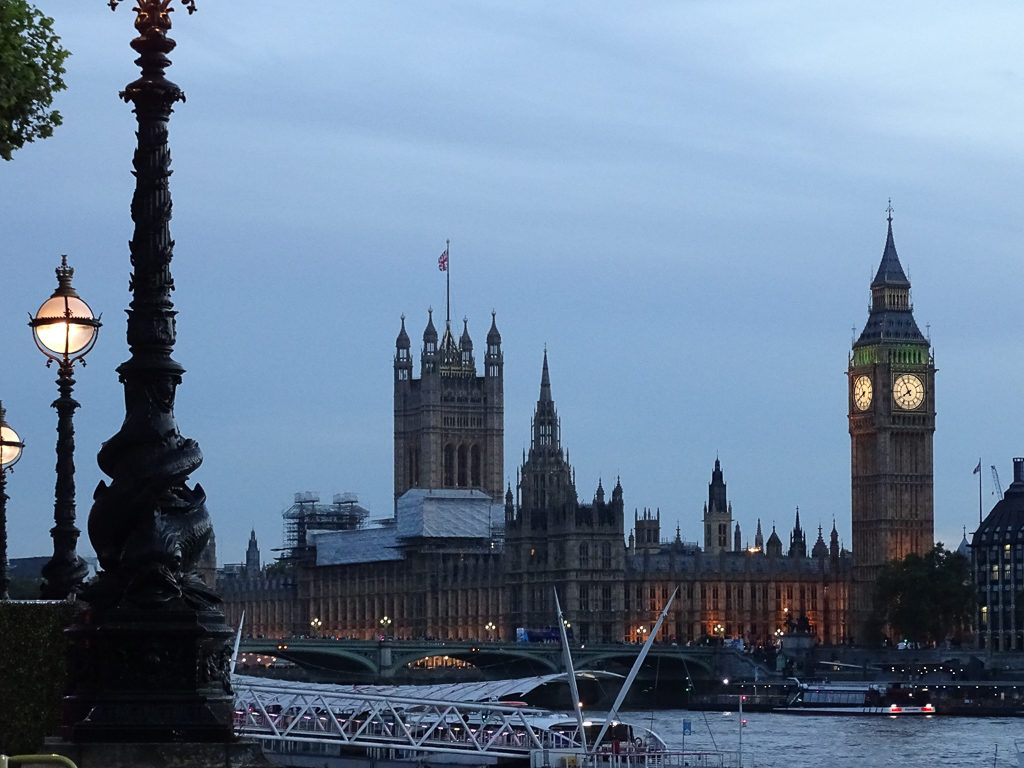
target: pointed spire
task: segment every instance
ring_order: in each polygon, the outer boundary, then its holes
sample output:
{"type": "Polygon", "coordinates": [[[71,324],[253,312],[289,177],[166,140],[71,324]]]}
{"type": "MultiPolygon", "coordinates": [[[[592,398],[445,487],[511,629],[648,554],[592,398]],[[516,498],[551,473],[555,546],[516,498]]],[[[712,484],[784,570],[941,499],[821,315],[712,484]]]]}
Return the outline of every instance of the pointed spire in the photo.
{"type": "Polygon", "coordinates": [[[713,512],[716,511],[723,514],[729,512],[729,507],[727,499],[727,491],[719,458],[716,456],[714,467],[711,480],[709,484],[709,492],[707,508],[713,512]]]}
{"type": "Polygon", "coordinates": [[[878,286],[889,286],[910,287],[910,283],[901,265],[894,243],[892,223],[892,207],[890,198],[887,217],[888,225],[886,242],[879,268],[871,285],[872,289],[878,286]]]}
{"type": "Polygon", "coordinates": [[[773,523],[772,532],[766,544],[765,552],[768,557],[777,557],[781,555],[782,547],[782,543],[780,538],[777,533],[775,525],[773,523]]]}
{"type": "Polygon", "coordinates": [[[501,336],[496,326],[496,313],[492,308],[492,323],[487,335],[487,343],[490,345],[501,344],[501,336]]]}
{"type": "Polygon", "coordinates": [[[432,306],[428,310],[428,323],[424,331],[423,337],[424,343],[433,342],[436,344],[438,337],[437,332],[432,319],[432,306]]]}
{"type": "Polygon", "coordinates": [[[789,557],[807,557],[806,537],[801,528],[799,518],[799,508],[797,505],[796,510],[795,524],[790,537],[789,557]]]}
{"type": "Polygon", "coordinates": [[[854,344],[854,348],[885,342],[912,343],[923,346],[930,345],[918,328],[914,319],[910,294],[911,286],[901,264],[894,245],[891,202],[888,210],[886,243],[877,272],[870,286],[872,299],[868,321],[858,339],[854,344]]]}
{"type": "Polygon", "coordinates": [[[540,399],[543,403],[552,401],[548,361],[546,344],[544,350],[541,382],[540,389],[540,399]]]}
{"type": "Polygon", "coordinates": [[[823,538],[822,527],[819,523],[818,530],[818,537],[812,549],[812,558],[821,559],[829,556],[829,549],[823,538]]]}
{"type": "Polygon", "coordinates": [[[534,416],[532,429],[533,437],[530,452],[531,457],[538,450],[551,456],[558,456],[561,463],[563,454],[560,442],[560,428],[555,405],[552,397],[548,364],[547,351],[545,346],[543,359],[541,385],[534,416]]]}
{"type": "Polygon", "coordinates": [[[396,348],[401,349],[410,349],[410,339],[406,330],[405,323],[405,316],[404,312],[401,316],[401,326],[400,331],[396,339],[396,348]]]}

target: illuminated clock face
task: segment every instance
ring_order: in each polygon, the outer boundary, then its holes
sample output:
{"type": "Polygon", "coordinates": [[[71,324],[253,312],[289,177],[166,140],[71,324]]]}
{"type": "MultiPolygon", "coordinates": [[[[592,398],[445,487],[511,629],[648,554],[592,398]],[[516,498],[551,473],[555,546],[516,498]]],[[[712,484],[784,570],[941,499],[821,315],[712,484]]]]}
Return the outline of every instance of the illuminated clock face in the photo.
{"type": "Polygon", "coordinates": [[[864,411],[871,405],[873,390],[871,381],[869,377],[862,375],[855,378],[853,391],[854,403],[858,410],[864,411]]]}
{"type": "Polygon", "coordinates": [[[893,387],[893,395],[895,403],[901,408],[909,410],[918,408],[924,400],[924,388],[922,382],[917,376],[910,374],[902,374],[895,379],[893,387]]]}

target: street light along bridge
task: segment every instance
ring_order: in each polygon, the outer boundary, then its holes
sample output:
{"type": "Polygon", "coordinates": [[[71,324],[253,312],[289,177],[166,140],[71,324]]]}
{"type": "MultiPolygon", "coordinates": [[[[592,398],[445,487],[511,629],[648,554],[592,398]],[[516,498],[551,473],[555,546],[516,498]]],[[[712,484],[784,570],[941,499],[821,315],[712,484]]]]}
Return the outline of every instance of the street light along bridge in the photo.
{"type": "MultiPolygon", "coordinates": [[[[239,649],[242,654],[261,654],[287,660],[301,667],[339,676],[351,682],[378,682],[409,678],[426,679],[430,677],[408,668],[420,660],[444,656],[469,665],[480,678],[490,680],[522,677],[562,672],[563,666],[560,643],[539,643],[395,640],[379,641],[297,637],[293,638],[244,638],[239,649]]],[[[650,649],[644,669],[656,672],[663,681],[710,680],[716,678],[724,661],[743,658],[736,651],[718,646],[679,646],[668,644],[653,644],[650,649]]],[[[637,645],[621,643],[586,643],[572,648],[575,668],[609,672],[626,675],[636,657],[637,645]]]]}

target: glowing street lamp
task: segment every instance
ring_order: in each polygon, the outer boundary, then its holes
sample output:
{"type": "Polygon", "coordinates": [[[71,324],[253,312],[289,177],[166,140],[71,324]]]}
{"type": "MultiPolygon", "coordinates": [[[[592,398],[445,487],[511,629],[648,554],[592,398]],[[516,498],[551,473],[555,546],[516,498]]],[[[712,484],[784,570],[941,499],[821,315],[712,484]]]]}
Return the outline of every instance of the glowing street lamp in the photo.
{"type": "Polygon", "coordinates": [[[494,640],[493,636],[496,629],[496,626],[493,621],[488,621],[485,626],[485,630],[489,633],[489,639],[494,640]]]}
{"type": "Polygon", "coordinates": [[[37,346],[47,358],[48,367],[54,362],[58,363],[58,399],[52,403],[58,414],[56,479],[54,517],[55,525],[51,530],[54,546],[53,558],[41,569],[44,577],[41,594],[44,599],[63,599],[79,589],[88,572],[86,562],[76,554],[76,546],[80,531],[75,525],[74,444],[73,414],[79,404],[72,396],[74,382],[73,373],[74,363],[80,360],[85,365],[84,357],[95,344],[101,324],[99,318],[94,317],[88,304],[80,298],[71,283],[74,271],[67,263],[67,256],[63,254],[61,264],[56,270],[59,286],[29,322],[37,346]]]}
{"type": "Polygon", "coordinates": [[[6,504],[8,498],[5,490],[6,482],[6,473],[20,458],[24,444],[14,430],[10,428],[5,419],[5,411],[0,403],[0,600],[8,599],[8,587],[9,581],[8,572],[7,549],[6,504]]]}
{"type": "Polygon", "coordinates": [[[314,617],[310,622],[311,630],[313,636],[316,636],[323,624],[322,620],[318,617],[314,617]]]}

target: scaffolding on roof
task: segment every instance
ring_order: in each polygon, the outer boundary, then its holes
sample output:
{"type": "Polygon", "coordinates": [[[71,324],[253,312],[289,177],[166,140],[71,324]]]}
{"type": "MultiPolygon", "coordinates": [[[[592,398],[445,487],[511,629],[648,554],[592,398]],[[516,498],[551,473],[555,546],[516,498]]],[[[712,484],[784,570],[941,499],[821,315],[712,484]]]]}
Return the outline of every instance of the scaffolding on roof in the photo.
{"type": "Polygon", "coordinates": [[[309,533],[316,531],[333,531],[356,530],[363,527],[370,511],[359,505],[357,495],[351,492],[335,493],[331,504],[321,504],[318,492],[295,492],[294,503],[282,513],[285,525],[284,555],[279,559],[295,562],[306,560],[314,556],[308,538],[309,533]]]}

